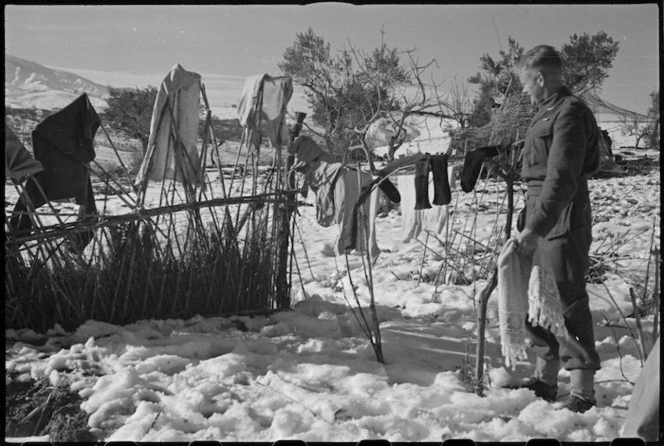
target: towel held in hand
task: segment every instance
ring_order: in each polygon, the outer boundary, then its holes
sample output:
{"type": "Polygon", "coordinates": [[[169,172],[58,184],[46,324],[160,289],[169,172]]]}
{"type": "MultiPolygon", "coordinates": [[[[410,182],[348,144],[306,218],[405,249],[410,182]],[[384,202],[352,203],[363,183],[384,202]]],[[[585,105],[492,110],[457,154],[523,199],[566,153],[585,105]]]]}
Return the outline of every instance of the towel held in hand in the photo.
{"type": "Polygon", "coordinates": [[[526,359],[526,344],[527,332],[525,327],[526,319],[534,326],[541,326],[549,330],[556,336],[569,336],[564,323],[562,303],[552,268],[547,255],[547,241],[541,239],[531,258],[525,258],[517,253],[518,242],[515,237],[506,242],[499,256],[498,263],[498,298],[500,335],[503,355],[507,366],[512,368],[516,361],[526,359]]]}

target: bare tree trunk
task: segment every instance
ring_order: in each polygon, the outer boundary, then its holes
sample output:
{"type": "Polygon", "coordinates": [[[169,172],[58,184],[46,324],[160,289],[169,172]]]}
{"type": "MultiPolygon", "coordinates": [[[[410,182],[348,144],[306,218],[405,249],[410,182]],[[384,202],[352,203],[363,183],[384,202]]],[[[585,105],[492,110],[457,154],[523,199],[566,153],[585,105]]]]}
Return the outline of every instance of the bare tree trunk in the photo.
{"type": "Polygon", "coordinates": [[[484,387],[483,383],[484,379],[484,366],[485,344],[486,318],[487,309],[489,297],[497,285],[497,264],[494,264],[489,282],[485,288],[480,292],[480,309],[478,319],[478,340],[476,352],[476,384],[475,393],[480,396],[483,396],[484,391],[484,387]]]}

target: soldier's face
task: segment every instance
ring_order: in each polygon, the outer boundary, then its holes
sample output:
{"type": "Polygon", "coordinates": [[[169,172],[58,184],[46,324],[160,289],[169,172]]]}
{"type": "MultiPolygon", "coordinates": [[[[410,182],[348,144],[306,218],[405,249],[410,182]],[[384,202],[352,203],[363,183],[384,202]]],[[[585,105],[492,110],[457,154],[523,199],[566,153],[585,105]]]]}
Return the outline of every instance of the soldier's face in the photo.
{"type": "Polygon", "coordinates": [[[544,79],[541,72],[525,68],[522,68],[519,74],[519,78],[523,86],[523,93],[526,93],[530,96],[532,105],[538,105],[544,98],[545,93],[544,88],[544,79]]]}

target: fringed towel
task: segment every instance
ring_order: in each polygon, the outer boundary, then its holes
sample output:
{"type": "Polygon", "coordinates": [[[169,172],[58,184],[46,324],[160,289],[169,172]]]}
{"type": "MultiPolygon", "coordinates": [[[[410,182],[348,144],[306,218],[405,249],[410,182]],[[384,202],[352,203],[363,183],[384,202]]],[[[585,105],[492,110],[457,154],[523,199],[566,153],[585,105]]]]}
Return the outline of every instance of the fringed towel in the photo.
{"type": "Polygon", "coordinates": [[[516,361],[526,359],[526,339],[528,335],[525,325],[526,318],[532,325],[544,327],[557,336],[568,336],[564,324],[562,304],[552,268],[546,254],[546,242],[541,240],[531,259],[523,258],[517,254],[517,240],[513,238],[506,242],[499,256],[498,263],[498,291],[499,321],[502,352],[507,366],[512,368],[516,361]]]}
{"type": "Polygon", "coordinates": [[[516,252],[518,244],[516,239],[512,238],[506,242],[498,258],[498,299],[500,335],[503,355],[508,367],[512,367],[516,360],[527,358],[526,341],[527,333],[525,327],[525,322],[528,311],[528,279],[527,272],[529,268],[528,262],[520,257],[516,252]]]}
{"type": "Polygon", "coordinates": [[[528,321],[535,326],[541,326],[549,331],[558,337],[564,337],[568,336],[563,315],[562,302],[558,288],[550,261],[550,257],[547,253],[548,242],[541,239],[533,255],[532,266],[529,277],[528,296],[528,321]]]}

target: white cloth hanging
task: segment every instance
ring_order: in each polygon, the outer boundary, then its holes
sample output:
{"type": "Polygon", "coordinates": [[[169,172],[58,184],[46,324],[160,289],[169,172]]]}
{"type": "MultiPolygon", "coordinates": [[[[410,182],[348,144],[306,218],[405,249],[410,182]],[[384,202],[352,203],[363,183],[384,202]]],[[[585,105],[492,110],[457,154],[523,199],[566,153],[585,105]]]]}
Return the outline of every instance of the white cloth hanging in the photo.
{"type": "MultiPolygon", "coordinates": [[[[420,233],[424,231],[433,233],[439,235],[443,233],[448,219],[448,205],[434,205],[429,209],[415,210],[415,203],[416,195],[414,181],[414,175],[403,175],[398,177],[398,187],[401,198],[400,208],[401,212],[403,243],[407,243],[418,237],[420,233]]],[[[429,185],[429,197],[434,197],[434,188],[432,178],[430,178],[429,185]]]]}
{"type": "Polygon", "coordinates": [[[152,114],[149,139],[145,156],[135,180],[136,187],[148,180],[161,181],[167,179],[194,184],[203,184],[202,177],[204,171],[201,167],[196,141],[198,131],[201,84],[201,78],[199,74],[187,71],[177,63],[163,81],[157,94],[152,114]]]}
{"type": "Polygon", "coordinates": [[[286,122],[287,105],[293,94],[292,78],[286,76],[278,77],[272,77],[266,74],[260,74],[246,79],[238,105],[237,113],[241,124],[246,130],[251,128],[252,140],[247,143],[254,147],[258,147],[264,135],[272,147],[277,148],[287,145],[289,141],[288,126],[286,122]]]}

